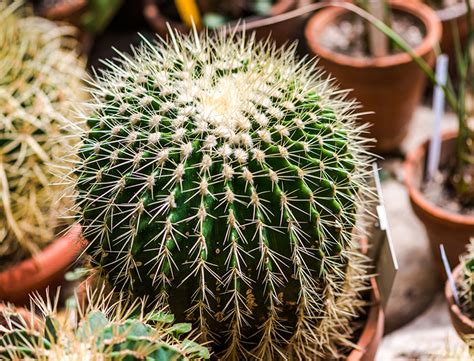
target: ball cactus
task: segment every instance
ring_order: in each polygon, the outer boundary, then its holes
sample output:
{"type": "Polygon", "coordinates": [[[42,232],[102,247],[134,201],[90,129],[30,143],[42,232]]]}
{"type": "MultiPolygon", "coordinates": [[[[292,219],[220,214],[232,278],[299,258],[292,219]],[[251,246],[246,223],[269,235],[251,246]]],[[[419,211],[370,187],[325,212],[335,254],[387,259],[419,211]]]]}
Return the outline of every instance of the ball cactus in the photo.
{"type": "Polygon", "coordinates": [[[71,103],[81,97],[80,80],[84,75],[84,67],[72,47],[67,35],[70,29],[62,28],[47,20],[26,16],[26,10],[21,8],[21,2],[2,1],[0,5],[0,263],[0,267],[28,256],[52,241],[61,211],[67,206],[63,203],[68,199],[59,196],[66,187],[56,184],[62,179],[51,172],[51,162],[59,167],[63,164],[58,160],[64,157],[64,151],[71,140],[63,129],[66,117],[70,118],[74,115],[71,103]]]}
{"type": "Polygon", "coordinates": [[[370,159],[362,129],[355,124],[354,104],[344,100],[344,93],[333,88],[331,80],[323,79],[315,64],[296,59],[294,47],[279,50],[269,43],[256,43],[252,37],[226,36],[222,34],[184,36],[170,32],[171,43],[145,41],[131,56],[121,53],[91,84],[93,96],[75,166],[74,179],[78,219],[90,244],[88,248],[92,261],[115,286],[134,296],[147,296],[159,305],[168,305],[179,320],[193,321],[204,340],[214,341],[213,348],[225,359],[299,357],[337,355],[339,345],[350,345],[350,322],[362,304],[357,295],[365,286],[366,266],[354,243],[356,212],[370,192],[365,180],[370,159]]]}
{"type": "Polygon", "coordinates": [[[109,360],[113,361],[126,360],[180,361],[204,359],[209,359],[209,351],[192,340],[189,336],[182,337],[190,332],[191,328],[190,324],[173,324],[173,316],[163,311],[152,311],[144,314],[142,302],[127,303],[124,299],[114,299],[112,294],[105,294],[102,288],[100,292],[93,292],[87,287],[87,306],[81,306],[82,300],[76,296],[75,301],[76,305],[63,315],[57,311],[57,301],[45,300],[36,295],[34,301],[41,312],[41,316],[33,319],[20,314],[13,308],[3,310],[4,325],[0,325],[0,360],[47,360],[51,361],[78,360],[109,360]]]}
{"type": "Polygon", "coordinates": [[[461,274],[458,280],[458,287],[462,311],[471,319],[474,319],[474,239],[471,239],[471,241],[467,248],[467,252],[461,256],[461,274]]]}

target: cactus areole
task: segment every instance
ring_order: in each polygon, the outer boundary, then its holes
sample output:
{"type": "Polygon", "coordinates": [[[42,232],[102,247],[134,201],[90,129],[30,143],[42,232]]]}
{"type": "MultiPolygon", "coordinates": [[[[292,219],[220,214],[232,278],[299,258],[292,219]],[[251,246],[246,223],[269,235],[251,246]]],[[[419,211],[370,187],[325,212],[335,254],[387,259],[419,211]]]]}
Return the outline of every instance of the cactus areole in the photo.
{"type": "Polygon", "coordinates": [[[225,359],[326,356],[350,338],[350,321],[360,305],[357,295],[363,284],[364,265],[354,246],[353,233],[358,206],[367,190],[364,184],[369,158],[361,128],[355,125],[354,104],[347,101],[313,65],[295,58],[294,47],[285,50],[254,42],[252,37],[215,35],[187,36],[172,33],[170,43],[147,41],[131,55],[120,54],[116,62],[105,62],[108,68],[91,83],[94,96],[75,170],[79,222],[83,225],[93,262],[115,286],[134,296],[147,296],[157,304],[168,305],[178,320],[194,323],[204,340],[210,341],[217,353],[225,359]]]}

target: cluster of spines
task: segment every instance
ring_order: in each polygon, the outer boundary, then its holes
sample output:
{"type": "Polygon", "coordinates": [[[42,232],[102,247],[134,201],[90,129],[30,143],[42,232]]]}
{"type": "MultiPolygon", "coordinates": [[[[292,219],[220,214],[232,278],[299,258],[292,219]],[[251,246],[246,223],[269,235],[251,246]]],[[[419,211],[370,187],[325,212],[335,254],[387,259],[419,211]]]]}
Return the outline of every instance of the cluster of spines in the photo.
{"type": "Polygon", "coordinates": [[[153,309],[146,312],[143,300],[136,300],[132,302],[121,295],[111,292],[106,292],[104,286],[93,289],[87,284],[81,288],[81,294],[77,294],[69,300],[64,314],[58,313],[59,292],[54,299],[43,298],[36,293],[32,298],[31,314],[20,313],[12,306],[4,309],[0,315],[2,322],[0,326],[0,360],[22,360],[27,359],[55,361],[74,360],[148,360],[165,361],[174,360],[179,361],[208,359],[210,357],[208,349],[194,341],[196,337],[191,331],[191,324],[173,323],[175,317],[163,310],[153,309]]]}
{"type": "Polygon", "coordinates": [[[366,150],[363,129],[355,124],[354,104],[344,100],[344,92],[335,91],[329,80],[323,80],[314,65],[295,60],[294,49],[276,49],[270,44],[255,44],[252,38],[191,37],[171,33],[172,44],[147,42],[130,56],[119,53],[118,59],[106,63],[108,70],[98,76],[99,80],[90,84],[95,99],[90,105],[92,115],[85,116],[89,129],[84,133],[75,171],[79,220],[90,243],[89,252],[111,282],[134,295],[152,295],[158,304],[168,304],[177,316],[184,315],[197,324],[202,337],[222,343],[224,358],[255,357],[287,357],[292,353],[301,358],[307,352],[323,357],[330,352],[336,353],[336,345],[349,343],[348,323],[362,303],[353,300],[364,286],[364,266],[353,242],[356,213],[359,205],[368,207],[367,166],[370,155],[366,150]]]}
{"type": "Polygon", "coordinates": [[[28,16],[27,10],[22,7],[22,1],[8,1],[0,3],[0,222],[0,256],[4,256],[10,262],[15,262],[44,247],[54,239],[58,218],[62,216],[63,210],[68,207],[60,196],[66,187],[58,184],[62,178],[51,173],[51,165],[64,166],[61,160],[72,141],[63,127],[66,123],[65,118],[72,120],[74,113],[72,104],[78,100],[83,100],[80,79],[85,75],[83,63],[77,56],[74,48],[75,44],[68,36],[72,29],[59,27],[48,20],[28,16]]]}

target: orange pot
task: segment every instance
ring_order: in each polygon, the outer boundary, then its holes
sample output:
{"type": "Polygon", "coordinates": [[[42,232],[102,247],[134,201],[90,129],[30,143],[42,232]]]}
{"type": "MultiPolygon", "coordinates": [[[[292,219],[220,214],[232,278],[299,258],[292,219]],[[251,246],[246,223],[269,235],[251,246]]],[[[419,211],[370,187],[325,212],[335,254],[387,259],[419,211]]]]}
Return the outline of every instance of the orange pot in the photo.
{"type": "Polygon", "coordinates": [[[0,300],[14,303],[18,305],[24,305],[29,303],[29,294],[36,291],[40,292],[44,292],[47,287],[54,287],[60,285],[64,280],[64,274],[67,269],[75,260],[77,256],[84,246],[80,239],[81,229],[80,225],[76,225],[65,235],[57,239],[50,245],[33,257],[23,261],[1,272],[0,273],[0,300]]]}
{"type": "MultiPolygon", "coordinates": [[[[276,42],[279,47],[286,43],[291,42],[299,38],[299,34],[303,26],[304,16],[300,16],[266,26],[259,27],[254,30],[256,35],[257,39],[264,39],[271,35],[272,40],[276,42]]],[[[155,0],[144,0],[144,16],[153,30],[157,32],[160,36],[165,37],[168,33],[167,25],[182,32],[186,33],[190,31],[184,24],[172,20],[166,17],[160,10],[155,0]]],[[[278,0],[272,7],[270,13],[270,17],[280,15],[295,9],[304,3],[309,3],[309,1],[293,0],[278,0]]],[[[253,20],[244,18],[239,21],[251,26],[253,20]]],[[[236,26],[238,22],[227,24],[231,28],[236,26]]]]}
{"type": "MultiPolygon", "coordinates": [[[[432,203],[425,198],[420,189],[424,176],[427,150],[429,146],[429,140],[425,143],[412,151],[408,154],[404,165],[405,177],[405,181],[412,206],[416,214],[423,223],[426,229],[430,242],[432,252],[442,279],[446,279],[444,267],[440,257],[440,252],[439,248],[440,244],[444,245],[449,263],[452,265],[459,263],[459,257],[465,250],[470,238],[474,236],[474,216],[463,215],[451,213],[432,203]]],[[[442,140],[440,162],[440,167],[447,165],[454,155],[456,138],[456,132],[443,133],[442,140]]]]}
{"type": "Polygon", "coordinates": [[[347,361],[374,361],[377,350],[383,336],[384,324],[384,315],[382,307],[380,305],[380,293],[374,277],[371,280],[372,291],[371,300],[371,306],[368,313],[366,323],[361,334],[354,350],[348,356],[347,361]]]}
{"type": "MultiPolygon", "coordinates": [[[[449,70],[452,75],[456,76],[455,46],[454,39],[457,37],[463,45],[467,39],[468,31],[467,10],[465,2],[461,2],[457,3],[441,9],[435,9],[435,11],[442,23],[442,35],[440,43],[441,52],[447,54],[450,60],[449,65],[449,70]],[[455,23],[457,27],[457,32],[453,30],[453,23],[455,23]]],[[[419,2],[423,0],[415,0],[419,2]]]]}
{"type": "MultiPolygon", "coordinates": [[[[458,305],[455,303],[453,295],[452,290],[448,282],[446,282],[445,289],[445,298],[448,305],[451,321],[453,326],[461,338],[464,339],[468,335],[474,335],[474,320],[471,320],[468,316],[464,315],[458,305]]],[[[453,271],[452,275],[455,280],[459,278],[461,274],[461,265],[459,264],[453,271]]]]}
{"type": "MultiPolygon", "coordinates": [[[[333,23],[340,17],[348,13],[346,9],[332,7],[321,10],[311,17],[305,29],[305,37],[310,51],[321,59],[319,64],[330,73],[344,89],[353,89],[350,95],[360,101],[363,110],[375,113],[363,116],[359,121],[371,123],[370,135],[377,139],[376,150],[380,152],[388,152],[397,149],[407,134],[411,118],[423,92],[426,78],[423,72],[407,53],[403,53],[373,58],[357,58],[333,52],[322,46],[319,41],[321,35],[327,26],[333,23]]],[[[420,20],[426,30],[426,34],[421,44],[414,50],[416,54],[423,57],[429,64],[433,64],[435,57],[433,49],[439,41],[441,34],[441,24],[435,12],[427,6],[416,2],[397,0],[391,0],[391,7],[401,12],[410,14],[420,20]]]]}

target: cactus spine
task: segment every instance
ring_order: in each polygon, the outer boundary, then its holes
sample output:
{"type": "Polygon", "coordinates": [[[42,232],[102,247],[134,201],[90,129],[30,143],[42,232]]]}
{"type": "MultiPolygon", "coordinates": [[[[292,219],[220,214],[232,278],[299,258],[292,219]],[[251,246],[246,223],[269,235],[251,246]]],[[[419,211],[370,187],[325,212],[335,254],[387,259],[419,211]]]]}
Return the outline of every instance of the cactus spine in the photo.
{"type": "Polygon", "coordinates": [[[21,1],[3,1],[0,5],[0,262],[2,266],[19,260],[42,248],[53,240],[57,219],[66,207],[64,203],[67,199],[58,196],[67,188],[56,184],[62,179],[50,173],[51,164],[62,165],[57,159],[64,158],[64,152],[71,140],[62,128],[66,124],[65,117],[72,117],[71,102],[80,97],[80,78],[84,76],[84,66],[77,56],[67,36],[70,29],[59,27],[47,20],[27,16],[21,1]]]}
{"type": "Polygon", "coordinates": [[[57,310],[57,300],[43,299],[37,295],[34,298],[34,304],[41,312],[41,317],[26,318],[18,313],[12,308],[3,311],[4,325],[0,325],[0,360],[79,361],[90,360],[96,361],[109,360],[113,361],[128,360],[179,361],[209,359],[209,351],[192,340],[188,335],[191,328],[189,324],[172,324],[174,316],[162,311],[154,310],[144,314],[142,301],[129,303],[122,298],[114,299],[112,293],[106,294],[103,288],[98,292],[87,288],[87,306],[82,306],[83,300],[76,295],[74,305],[62,316],[57,310]]]}
{"type": "Polygon", "coordinates": [[[361,128],[355,125],[354,104],[344,100],[344,93],[333,88],[331,81],[322,78],[314,64],[296,59],[294,47],[284,51],[268,44],[255,43],[252,37],[194,35],[189,37],[171,33],[171,44],[147,41],[130,56],[120,53],[115,62],[106,62],[108,68],[91,85],[95,100],[90,103],[91,113],[85,119],[89,128],[83,133],[73,178],[77,193],[78,219],[90,244],[88,250],[95,264],[114,286],[134,296],[150,296],[157,305],[168,306],[180,321],[187,320],[195,324],[204,340],[214,341],[212,346],[223,359],[311,357],[338,357],[339,347],[350,345],[351,322],[363,303],[357,295],[366,286],[364,262],[353,241],[357,208],[366,205],[368,190],[365,180],[369,158],[361,128]]]}

